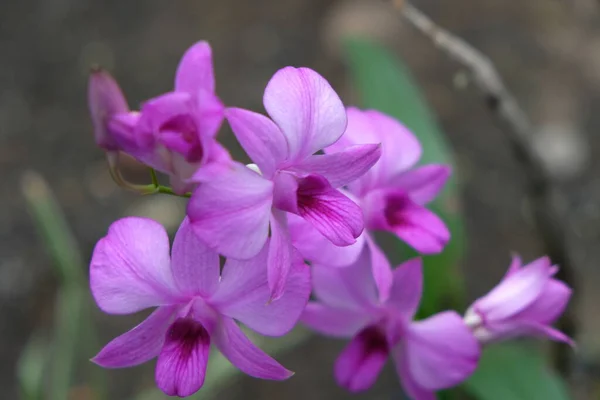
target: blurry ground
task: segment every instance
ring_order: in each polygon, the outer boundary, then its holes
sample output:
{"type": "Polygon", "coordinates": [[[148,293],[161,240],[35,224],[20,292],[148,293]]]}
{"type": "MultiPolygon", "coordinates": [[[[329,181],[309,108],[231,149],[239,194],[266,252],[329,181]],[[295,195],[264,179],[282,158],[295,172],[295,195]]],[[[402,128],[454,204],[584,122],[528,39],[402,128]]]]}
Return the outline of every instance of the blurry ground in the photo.
{"type": "MultiPolygon", "coordinates": [[[[54,291],[51,265],[26,212],[19,191],[19,179],[24,169],[39,170],[52,184],[86,255],[113,219],[130,214],[150,214],[169,224],[177,224],[183,211],[162,198],[143,199],[117,190],[105,171],[102,153],[94,147],[84,98],[88,66],[95,61],[112,71],[121,83],[132,105],[171,88],[173,72],[184,49],[199,39],[209,40],[214,48],[219,93],[226,104],[259,109],[265,83],[276,69],[285,65],[311,66],[326,76],[348,102],[354,100],[339,55],[339,37],[347,32],[360,32],[379,39],[399,52],[414,70],[458,155],[469,238],[469,250],[464,267],[468,272],[471,297],[483,293],[495,283],[507,266],[510,250],[521,252],[526,260],[540,255],[540,247],[528,224],[520,173],[504,140],[483,107],[477,93],[470,89],[458,93],[453,86],[458,69],[408,26],[401,25],[388,6],[372,0],[282,0],[274,1],[198,0],[129,2],[117,0],[27,0],[0,2],[0,167],[3,189],[0,194],[0,398],[16,398],[14,363],[32,328],[52,324],[48,307],[54,291]]],[[[540,131],[540,148],[549,158],[553,170],[565,183],[563,204],[571,209],[572,225],[565,227],[573,241],[583,285],[580,314],[584,325],[581,351],[584,358],[594,359],[600,352],[600,318],[597,312],[600,271],[598,267],[600,231],[600,49],[600,19],[597,1],[589,0],[536,0],[532,1],[474,0],[437,1],[425,0],[414,2],[442,25],[454,31],[491,56],[540,131]]],[[[332,362],[342,343],[316,338],[282,359],[287,366],[300,372],[290,382],[273,384],[245,378],[222,393],[221,398],[343,399],[352,397],[334,386],[331,374],[332,362]]],[[[135,372],[127,372],[128,379],[119,379],[115,372],[111,398],[119,399],[141,385],[135,372]]],[[[391,368],[373,391],[358,398],[389,399],[397,386],[391,368]]],[[[101,318],[107,339],[130,324],[126,319],[101,318]]],[[[228,133],[222,140],[233,143],[228,133]]]]}

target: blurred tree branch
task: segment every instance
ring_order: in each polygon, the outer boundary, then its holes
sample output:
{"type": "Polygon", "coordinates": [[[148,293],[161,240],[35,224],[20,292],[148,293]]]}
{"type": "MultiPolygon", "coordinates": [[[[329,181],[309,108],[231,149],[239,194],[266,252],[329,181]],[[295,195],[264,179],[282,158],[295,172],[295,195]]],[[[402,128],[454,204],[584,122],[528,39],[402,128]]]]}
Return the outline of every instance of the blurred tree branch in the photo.
{"type": "MultiPolygon", "coordinates": [[[[411,24],[432,41],[437,48],[466,68],[471,80],[484,96],[486,107],[500,122],[516,158],[520,162],[526,177],[528,194],[535,227],[544,244],[545,250],[555,264],[561,266],[556,277],[569,285],[575,294],[577,288],[575,270],[567,248],[566,227],[568,226],[566,214],[555,204],[554,199],[556,191],[552,176],[547,172],[543,161],[533,146],[534,132],[531,122],[514,97],[508,90],[498,72],[489,58],[462,39],[442,28],[406,0],[392,0],[392,4],[403,16],[411,24]]],[[[559,343],[554,349],[555,365],[564,376],[569,377],[572,367],[572,349],[559,343]]],[[[574,301],[559,321],[559,328],[571,337],[576,336],[576,320],[574,301]]]]}

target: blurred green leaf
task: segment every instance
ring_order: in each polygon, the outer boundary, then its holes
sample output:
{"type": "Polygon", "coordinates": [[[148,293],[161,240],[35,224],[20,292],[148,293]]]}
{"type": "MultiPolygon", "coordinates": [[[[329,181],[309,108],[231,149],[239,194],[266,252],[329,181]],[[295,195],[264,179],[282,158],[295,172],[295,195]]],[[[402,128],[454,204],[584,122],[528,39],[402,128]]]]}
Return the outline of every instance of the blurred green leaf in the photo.
{"type": "Polygon", "coordinates": [[[17,374],[21,391],[21,398],[24,400],[41,400],[43,397],[44,370],[47,359],[48,341],[42,334],[35,334],[26,345],[20,356],[17,367],[17,374]]]}
{"type": "MultiPolygon", "coordinates": [[[[379,110],[400,120],[419,138],[423,147],[422,163],[442,163],[455,165],[451,150],[429,107],[410,72],[406,66],[383,47],[361,39],[351,39],[346,42],[345,49],[352,79],[358,91],[362,107],[379,110]]],[[[464,251],[464,230],[459,208],[459,195],[455,175],[448,183],[443,193],[429,207],[446,222],[452,234],[452,239],[441,255],[424,257],[425,288],[418,317],[424,317],[448,307],[461,307],[463,302],[463,281],[456,267],[464,251]]],[[[404,244],[394,241],[395,250],[388,256],[395,263],[418,255],[404,244]]]]}
{"type": "Polygon", "coordinates": [[[464,389],[481,400],[568,400],[569,396],[565,384],[557,374],[547,367],[547,362],[539,350],[533,345],[525,346],[521,343],[510,343],[512,344],[495,345],[485,350],[475,373],[464,385],[464,389]]]}
{"type": "MultiPolygon", "coordinates": [[[[22,180],[22,191],[31,214],[52,257],[60,283],[55,304],[55,326],[52,344],[47,351],[51,351],[47,368],[42,375],[47,375],[48,388],[44,390],[45,399],[62,400],[67,399],[76,370],[76,362],[81,359],[81,354],[91,354],[86,346],[95,347],[95,334],[90,313],[89,296],[87,290],[87,280],[84,274],[84,262],[77,243],[49,186],[39,174],[30,171],[24,174],[22,180]]],[[[96,398],[102,398],[104,387],[101,375],[93,374],[92,379],[95,384],[96,398]]]]}

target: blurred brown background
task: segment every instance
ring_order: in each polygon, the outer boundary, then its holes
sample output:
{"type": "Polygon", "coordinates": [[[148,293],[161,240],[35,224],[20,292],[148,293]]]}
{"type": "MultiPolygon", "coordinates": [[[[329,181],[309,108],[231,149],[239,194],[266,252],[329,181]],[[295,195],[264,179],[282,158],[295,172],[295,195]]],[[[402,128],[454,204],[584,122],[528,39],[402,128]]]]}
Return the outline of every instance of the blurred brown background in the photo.
{"type": "MultiPolygon", "coordinates": [[[[114,73],[134,108],[145,98],[170,90],[176,66],[184,50],[199,39],[209,40],[213,46],[218,92],[226,104],[261,110],[262,91],[271,74],[284,65],[309,66],[327,77],[348,104],[355,100],[340,53],[341,37],[356,33],[381,41],[401,55],[412,68],[456,152],[468,232],[468,253],[464,263],[471,297],[484,293],[501,277],[509,261],[509,250],[521,253],[528,260],[541,254],[541,247],[531,228],[523,192],[523,179],[503,135],[485,109],[476,90],[456,88],[461,79],[461,70],[400,18],[386,1],[366,0],[181,0],[177,1],[149,0],[142,2],[114,0],[6,0],[0,3],[0,164],[3,188],[0,192],[0,399],[17,398],[15,363],[32,330],[53,324],[51,304],[56,285],[50,259],[25,208],[18,184],[25,169],[40,171],[52,186],[87,257],[95,243],[114,219],[127,215],[148,215],[174,228],[184,214],[183,202],[159,196],[142,198],[119,190],[108,177],[102,152],[94,146],[86,105],[86,82],[89,65],[96,62],[114,73]]],[[[451,1],[417,0],[413,2],[441,25],[462,36],[490,56],[536,126],[538,147],[561,186],[560,204],[568,210],[571,224],[565,226],[578,267],[581,298],[577,309],[581,322],[578,374],[582,399],[591,398],[587,389],[594,384],[594,367],[600,360],[600,317],[598,313],[600,274],[600,102],[600,3],[594,0],[457,0],[451,1]]],[[[285,399],[399,399],[397,381],[391,367],[369,393],[353,397],[335,386],[331,371],[334,358],[344,343],[323,339],[314,339],[279,359],[298,374],[285,383],[272,383],[243,378],[226,386],[218,398],[285,399]]],[[[110,399],[123,399],[153,382],[152,365],[130,370],[110,373],[110,399]]],[[[103,316],[98,312],[103,342],[131,326],[135,319],[103,316]]],[[[235,146],[232,136],[224,129],[222,141],[235,146]]],[[[80,354],[84,361],[94,354],[80,354]]]]}

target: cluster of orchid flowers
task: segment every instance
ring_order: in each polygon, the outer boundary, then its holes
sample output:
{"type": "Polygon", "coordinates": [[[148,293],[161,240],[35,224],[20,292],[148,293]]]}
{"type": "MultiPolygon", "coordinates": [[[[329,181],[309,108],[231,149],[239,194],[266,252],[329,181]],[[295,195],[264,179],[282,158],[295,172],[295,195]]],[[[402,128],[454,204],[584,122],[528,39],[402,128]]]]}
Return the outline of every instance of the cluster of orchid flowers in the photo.
{"type": "Polygon", "coordinates": [[[454,311],[445,311],[420,321],[413,321],[423,290],[422,258],[411,259],[393,269],[372,235],[376,231],[390,232],[424,255],[442,252],[451,235],[441,218],[425,207],[444,187],[452,169],[445,165],[416,166],[421,156],[421,144],[403,124],[377,111],[346,108],[326,80],[312,69],[287,67],[276,72],[267,85],[262,99],[269,117],[245,109],[225,107],[215,93],[211,48],[206,42],[198,42],[185,53],[176,73],[174,90],[144,102],[140,111],[131,111],[115,80],[103,70],[93,70],[89,85],[89,102],[97,144],[106,151],[111,172],[119,184],[147,193],[163,189],[190,198],[185,217],[170,248],[168,233],[159,223],[147,218],[129,217],[115,221],[94,249],[90,267],[90,288],[99,307],[109,314],[127,314],[157,306],[145,321],[107,344],[92,361],[106,368],[132,367],[157,357],[155,381],[164,394],[185,397],[203,387],[211,343],[238,369],[253,377],[276,380],[288,379],[293,373],[255,346],[239,327],[238,322],[263,335],[283,336],[299,322],[324,335],[352,339],[334,364],[336,382],[353,392],[370,388],[391,354],[405,392],[415,400],[435,399],[435,392],[461,383],[475,371],[483,344],[523,335],[544,336],[571,344],[571,339],[549,326],[564,312],[571,290],[553,277],[557,269],[545,256],[523,267],[516,255],[505,277],[491,292],[476,301],[463,316],[454,311]],[[129,154],[144,164],[169,176],[171,188],[129,185],[119,173],[119,153],[129,154]],[[225,118],[253,164],[235,162],[215,138],[225,118]],[[221,268],[220,257],[227,259],[221,268]]]}

